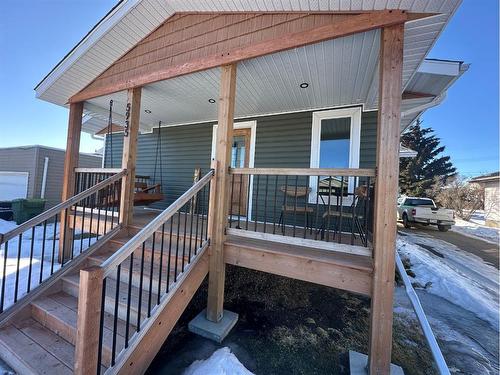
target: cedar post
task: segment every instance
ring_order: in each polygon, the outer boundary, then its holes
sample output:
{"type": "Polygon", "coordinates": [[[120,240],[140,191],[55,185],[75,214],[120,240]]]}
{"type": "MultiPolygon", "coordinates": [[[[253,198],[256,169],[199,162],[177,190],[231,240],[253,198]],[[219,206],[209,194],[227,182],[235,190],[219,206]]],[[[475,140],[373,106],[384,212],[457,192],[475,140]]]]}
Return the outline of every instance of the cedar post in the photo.
{"type": "Polygon", "coordinates": [[[128,94],[126,112],[126,121],[124,133],[124,137],[122,159],[122,168],[127,170],[127,174],[123,177],[121,189],[120,208],[119,212],[120,218],[120,222],[125,226],[132,224],[134,203],[135,177],[136,164],[137,146],[140,117],[141,88],[128,89],[128,94]]]}
{"type": "Polygon", "coordinates": [[[100,267],[91,267],[80,271],[80,278],[78,302],[77,334],[76,336],[74,373],[78,375],[93,374],[97,374],[98,362],[99,338],[101,310],[102,292],[104,270],[100,267]]]}
{"type": "Polygon", "coordinates": [[[221,66],[221,74],[220,93],[218,111],[218,125],[216,141],[216,153],[215,157],[216,165],[215,187],[214,202],[210,202],[213,209],[213,226],[210,249],[208,299],[207,310],[207,319],[214,322],[221,321],[223,314],[224,286],[225,278],[225,265],[223,255],[223,246],[226,236],[225,232],[228,220],[230,179],[229,170],[231,159],[231,148],[233,136],[233,125],[236,89],[236,64],[221,66]]]}
{"type": "MultiPolygon", "coordinates": [[[[70,103],[68,126],[67,141],[64,166],[64,173],[61,200],[64,202],[75,194],[75,169],[78,165],[79,155],[80,139],[82,123],[83,108],[84,102],[70,103]]],[[[58,259],[61,264],[71,258],[72,232],[69,223],[69,212],[62,211],[60,218],[60,233],[58,259]]]]}
{"type": "Polygon", "coordinates": [[[379,86],[379,102],[377,144],[377,167],[375,197],[373,242],[374,246],[374,265],[371,304],[369,351],[368,369],[371,375],[389,374],[390,369],[392,345],[393,299],[395,268],[395,252],[396,236],[395,203],[397,199],[399,170],[400,115],[401,109],[403,48],[404,36],[404,23],[382,28],[381,36],[379,86]]]}

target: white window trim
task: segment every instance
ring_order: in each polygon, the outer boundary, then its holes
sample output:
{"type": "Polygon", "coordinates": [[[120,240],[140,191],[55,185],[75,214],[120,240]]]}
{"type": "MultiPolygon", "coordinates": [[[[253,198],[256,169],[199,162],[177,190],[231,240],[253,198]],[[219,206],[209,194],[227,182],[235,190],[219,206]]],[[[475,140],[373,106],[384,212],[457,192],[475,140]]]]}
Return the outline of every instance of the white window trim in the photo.
{"type": "MultiPolygon", "coordinates": [[[[250,139],[249,162],[249,168],[254,168],[255,152],[256,134],[257,120],[252,121],[236,122],[233,125],[233,129],[241,129],[250,128],[250,139]]],[[[213,125],[212,139],[211,156],[211,160],[215,159],[216,149],[216,141],[218,124],[213,125]]],[[[249,183],[250,185],[249,197],[247,214],[250,219],[252,214],[253,180],[253,175],[251,175],[249,183]]]]}
{"type": "MultiPolygon", "coordinates": [[[[311,145],[310,168],[319,168],[320,157],[321,131],[321,126],[322,120],[350,117],[351,121],[350,134],[349,161],[349,168],[359,168],[360,147],[361,123],[362,107],[351,107],[347,108],[313,112],[311,145]]],[[[316,203],[317,195],[317,176],[311,176],[309,184],[311,188],[311,192],[309,195],[309,203],[316,203]]],[[[349,178],[348,187],[348,192],[353,193],[354,189],[354,178],[349,178]]],[[[352,204],[352,196],[347,199],[343,199],[343,206],[352,204]]],[[[321,199],[318,200],[321,204],[321,199]]]]}

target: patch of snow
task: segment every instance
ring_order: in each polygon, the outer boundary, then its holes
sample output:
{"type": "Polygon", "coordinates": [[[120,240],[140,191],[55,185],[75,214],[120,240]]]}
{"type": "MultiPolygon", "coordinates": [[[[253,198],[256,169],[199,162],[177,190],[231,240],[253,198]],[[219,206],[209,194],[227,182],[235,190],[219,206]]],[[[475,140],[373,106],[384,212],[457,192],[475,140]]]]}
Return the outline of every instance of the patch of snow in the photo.
{"type": "Polygon", "coordinates": [[[224,347],[214,352],[208,359],[195,361],[185,370],[184,375],[253,375],[253,373],[246,369],[239,361],[236,356],[232,353],[228,347],[224,347]]]}
{"type": "Polygon", "coordinates": [[[484,225],[484,221],[474,217],[471,221],[467,221],[457,218],[454,225],[451,230],[467,236],[480,239],[491,243],[498,244],[500,240],[500,228],[496,228],[490,227],[484,225]]]}
{"type": "MultiPolygon", "coordinates": [[[[4,305],[4,309],[10,306],[14,301],[16,297],[15,291],[17,283],[18,289],[17,298],[20,298],[40,284],[40,280],[45,280],[61,267],[57,260],[59,247],[59,226],[55,227],[54,222],[46,225],[45,231],[43,226],[37,226],[24,232],[19,247],[19,237],[13,238],[6,243],[0,246],[0,297],[3,289],[6,293],[3,297],[4,305]],[[30,286],[28,289],[28,282],[30,286]]],[[[96,240],[95,237],[74,241],[73,255],[76,256],[93,244],[96,240]]],[[[16,222],[7,221],[0,219],[0,233],[6,233],[17,227],[16,222]]],[[[81,230],[75,230],[75,235],[82,235],[81,230]]]]}
{"type": "Polygon", "coordinates": [[[498,330],[499,326],[499,290],[500,286],[497,269],[485,263],[481,258],[461,250],[455,246],[446,242],[416,234],[411,234],[403,238],[399,236],[397,242],[397,248],[402,258],[410,259],[411,269],[416,276],[410,279],[414,282],[426,287],[426,291],[439,296],[467,310],[472,312],[480,318],[488,322],[498,330]],[[419,245],[430,247],[434,251],[430,251],[419,245]]]}

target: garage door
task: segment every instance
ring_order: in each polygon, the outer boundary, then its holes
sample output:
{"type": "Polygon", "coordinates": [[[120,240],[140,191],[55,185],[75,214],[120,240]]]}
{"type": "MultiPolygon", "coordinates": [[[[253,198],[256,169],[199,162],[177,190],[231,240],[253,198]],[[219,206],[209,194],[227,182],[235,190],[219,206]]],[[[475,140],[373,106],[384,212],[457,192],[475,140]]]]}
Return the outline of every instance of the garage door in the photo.
{"type": "Polygon", "coordinates": [[[27,198],[29,172],[10,172],[0,171],[0,201],[17,199],[18,198],[27,198]]]}

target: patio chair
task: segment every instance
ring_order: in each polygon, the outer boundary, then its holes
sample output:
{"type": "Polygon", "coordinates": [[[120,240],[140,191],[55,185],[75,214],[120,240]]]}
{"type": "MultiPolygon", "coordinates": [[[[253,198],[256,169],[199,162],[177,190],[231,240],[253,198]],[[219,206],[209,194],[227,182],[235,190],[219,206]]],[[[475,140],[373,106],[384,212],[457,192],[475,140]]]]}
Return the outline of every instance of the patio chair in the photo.
{"type": "Polygon", "coordinates": [[[294,215],[298,213],[305,215],[306,229],[309,228],[312,233],[312,228],[309,222],[309,214],[313,213],[313,208],[308,206],[307,202],[310,191],[311,193],[311,188],[306,186],[291,186],[287,185],[280,187],[280,191],[284,194],[282,207],[278,225],[281,225],[282,233],[285,234],[285,217],[287,213],[291,213],[294,215]]]}

